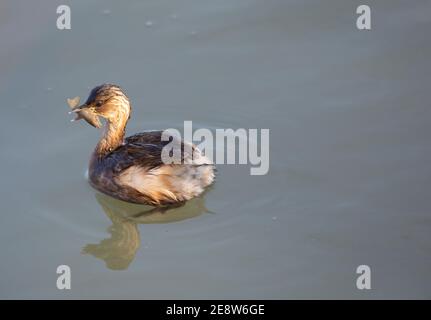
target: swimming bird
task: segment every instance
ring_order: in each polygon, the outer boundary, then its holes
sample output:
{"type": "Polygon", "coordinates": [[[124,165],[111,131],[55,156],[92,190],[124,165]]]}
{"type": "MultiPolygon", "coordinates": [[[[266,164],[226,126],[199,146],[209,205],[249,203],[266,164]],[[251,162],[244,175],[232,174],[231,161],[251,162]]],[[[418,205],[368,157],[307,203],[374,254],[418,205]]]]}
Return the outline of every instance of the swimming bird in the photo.
{"type": "Polygon", "coordinates": [[[131,104],[129,98],[118,85],[110,84],[103,84],[92,89],[85,103],[75,107],[78,98],[69,99],[68,103],[73,108],[71,112],[77,114],[76,120],[83,119],[96,128],[102,127],[99,117],[105,120],[103,133],[91,156],[88,171],[89,182],[93,187],[101,192],[118,199],[129,202],[159,206],[176,204],[184,202],[203,193],[206,187],[213,183],[215,175],[215,168],[212,162],[194,145],[177,137],[172,136],[170,141],[162,141],[162,131],[149,131],[136,134],[125,138],[125,129],[131,113],[131,104]],[[181,147],[181,163],[167,163],[162,160],[162,149],[172,141],[181,147]]]}

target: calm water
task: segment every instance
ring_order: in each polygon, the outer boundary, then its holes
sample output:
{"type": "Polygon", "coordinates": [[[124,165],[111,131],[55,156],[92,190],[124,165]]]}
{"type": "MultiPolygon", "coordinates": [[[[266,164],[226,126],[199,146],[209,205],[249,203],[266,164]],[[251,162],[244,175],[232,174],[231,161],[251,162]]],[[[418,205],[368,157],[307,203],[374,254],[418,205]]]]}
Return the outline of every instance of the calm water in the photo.
{"type": "Polygon", "coordinates": [[[372,31],[357,31],[355,8],[366,1],[221,0],[217,1],[134,0],[122,6],[116,1],[72,1],[72,31],[56,30],[56,7],[63,1],[1,1],[0,6],[1,183],[0,188],[0,298],[431,298],[431,167],[430,53],[431,1],[372,1],[372,31]],[[93,192],[84,177],[88,159],[100,133],[84,123],[71,124],[65,99],[78,95],[85,98],[91,87],[104,82],[116,82],[125,88],[134,106],[128,133],[182,126],[184,120],[193,120],[195,126],[211,128],[270,128],[270,170],[267,176],[249,176],[249,166],[219,166],[217,182],[206,194],[183,207],[162,213],[150,208],[124,204],[93,192]],[[356,266],[367,263],[372,269],[372,291],[356,290],[356,266]],[[56,290],[56,268],[63,263],[72,267],[72,290],[56,290]]]}

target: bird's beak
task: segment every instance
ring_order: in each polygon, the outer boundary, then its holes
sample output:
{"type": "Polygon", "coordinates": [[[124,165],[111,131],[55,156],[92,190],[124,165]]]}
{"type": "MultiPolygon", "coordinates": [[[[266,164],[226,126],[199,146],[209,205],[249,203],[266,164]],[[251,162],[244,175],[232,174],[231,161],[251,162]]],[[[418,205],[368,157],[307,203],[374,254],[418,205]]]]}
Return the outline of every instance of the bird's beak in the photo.
{"type": "Polygon", "coordinates": [[[92,112],[88,105],[86,104],[82,104],[82,105],[71,108],[73,109],[69,112],[70,114],[74,113],[76,114],[76,118],[71,121],[77,121],[81,119],[83,119],[88,123],[94,127],[99,128],[103,127],[98,116],[92,112]]]}
{"type": "Polygon", "coordinates": [[[84,109],[88,109],[89,107],[89,105],[85,104],[84,104],[77,106],[73,107],[71,112],[69,113],[78,113],[84,109]]]}

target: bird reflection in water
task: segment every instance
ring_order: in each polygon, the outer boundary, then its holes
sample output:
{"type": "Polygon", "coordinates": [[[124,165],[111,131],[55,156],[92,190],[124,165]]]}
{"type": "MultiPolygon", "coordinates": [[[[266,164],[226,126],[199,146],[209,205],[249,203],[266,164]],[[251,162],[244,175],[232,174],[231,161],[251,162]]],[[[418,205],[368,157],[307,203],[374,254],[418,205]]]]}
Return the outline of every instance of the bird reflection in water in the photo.
{"type": "Polygon", "coordinates": [[[140,236],[138,224],[158,224],[174,222],[196,217],[208,211],[205,206],[203,197],[197,197],[183,204],[166,207],[154,207],[129,203],[116,199],[100,193],[95,194],[96,199],[113,224],[107,229],[111,236],[103,240],[97,244],[87,244],[82,250],[82,254],[89,254],[104,261],[109,269],[116,270],[126,270],[133,260],[137,251],[140,246],[140,236]]]}

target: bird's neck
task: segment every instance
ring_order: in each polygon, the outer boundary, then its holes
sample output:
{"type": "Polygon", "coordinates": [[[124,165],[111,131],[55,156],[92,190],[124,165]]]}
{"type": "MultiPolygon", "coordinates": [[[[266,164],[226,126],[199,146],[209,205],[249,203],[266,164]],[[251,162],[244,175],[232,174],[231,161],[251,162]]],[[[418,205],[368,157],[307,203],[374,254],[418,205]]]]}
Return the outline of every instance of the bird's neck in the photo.
{"type": "Polygon", "coordinates": [[[126,124],[127,126],[128,117],[123,117],[114,123],[109,121],[105,125],[103,134],[95,149],[94,153],[98,158],[102,158],[114,150],[122,144],[124,140],[125,132],[126,124]]]}

